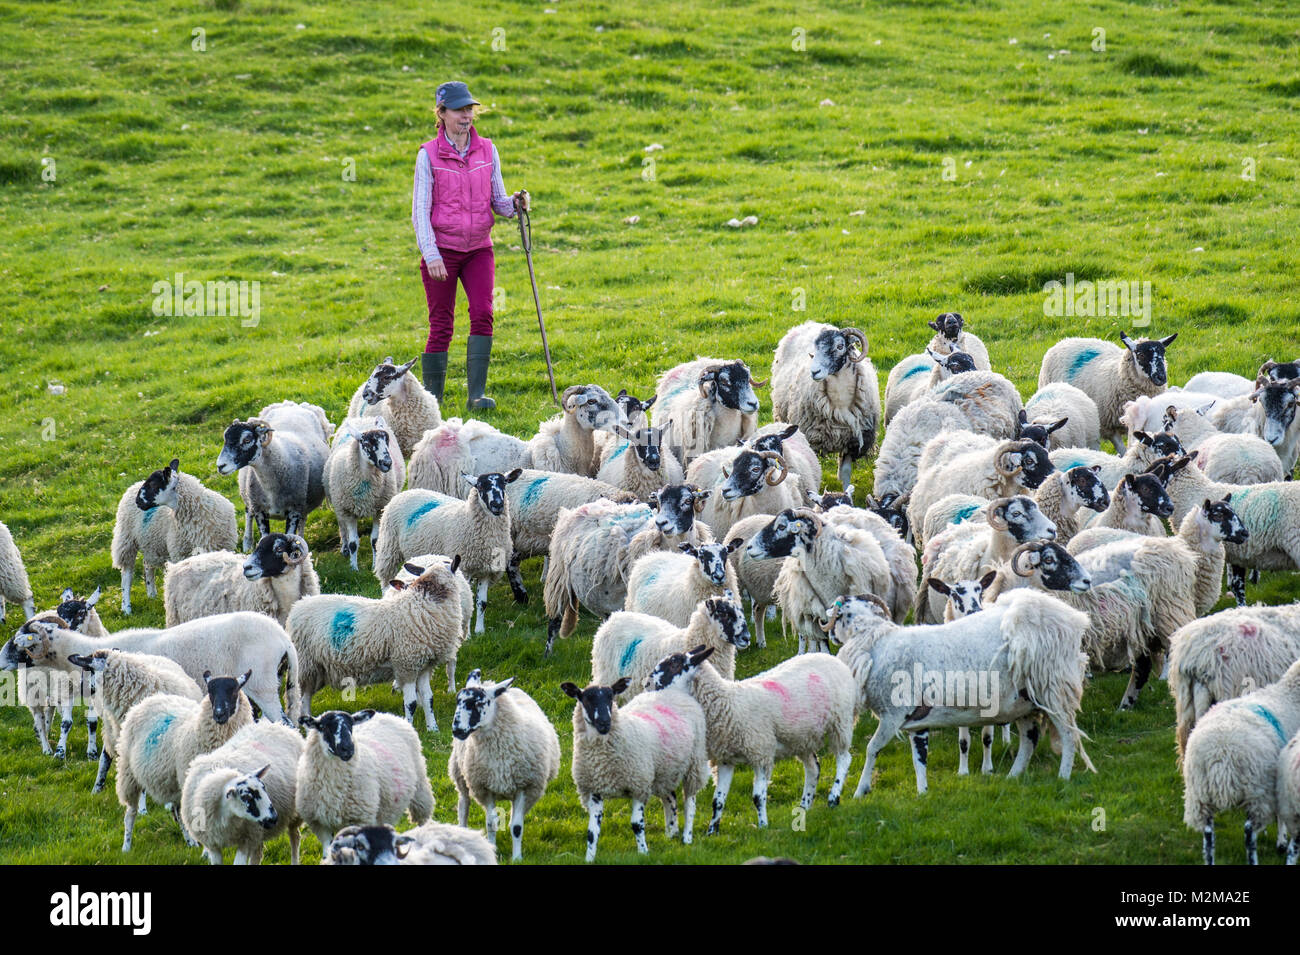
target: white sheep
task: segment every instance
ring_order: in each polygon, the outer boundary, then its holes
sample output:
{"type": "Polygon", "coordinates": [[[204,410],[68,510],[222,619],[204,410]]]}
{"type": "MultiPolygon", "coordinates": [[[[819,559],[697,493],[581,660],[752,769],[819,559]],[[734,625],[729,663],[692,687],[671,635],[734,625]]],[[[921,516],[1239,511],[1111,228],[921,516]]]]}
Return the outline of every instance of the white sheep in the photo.
{"type": "Polygon", "coordinates": [[[156,598],[155,570],[169,561],[179,561],[199,553],[235,549],[238,533],[234,506],[220,494],[205,487],[196,479],[179,471],[179,459],[173,459],[170,463],[127,489],[118,505],[111,547],[112,565],[121,572],[123,615],[131,614],[130,594],[137,552],[142,554],[147,596],[156,598]]]}
{"type": "Polygon", "coordinates": [[[640,692],[646,678],[657,663],[668,655],[702,645],[710,647],[716,652],[715,664],[729,680],[734,676],[736,650],[748,648],[750,637],[743,610],[732,592],[702,599],[684,626],[679,627],[658,617],[636,612],[619,612],[612,615],[597,631],[592,644],[592,672],[594,682],[607,685],[623,676],[631,681],[626,696],[633,696],[640,692]]]}
{"type": "Polygon", "coordinates": [[[395,678],[403,692],[403,712],[407,721],[413,724],[417,705],[423,709],[427,729],[436,732],[438,726],[432,708],[431,674],[434,667],[446,665],[449,692],[454,692],[456,655],[463,636],[462,610],[454,577],[457,567],[454,559],[450,567],[434,563],[410,585],[381,599],[341,595],[323,595],[304,598],[295,604],[289,615],[288,633],[297,651],[300,666],[301,714],[309,716],[312,696],[322,687],[344,685],[344,681],[372,683],[395,678]]]}
{"type": "Polygon", "coordinates": [[[357,389],[350,400],[348,414],[349,419],[371,416],[381,417],[390,425],[402,457],[409,457],[426,431],[441,426],[442,420],[438,399],[424,388],[421,382],[409,371],[417,359],[400,366],[394,365],[392,357],[388,356],[375,366],[367,380],[357,389]]]}
{"type": "Polygon", "coordinates": [[[12,534],[4,523],[0,521],[0,620],[6,616],[5,605],[6,600],[21,604],[25,620],[36,615],[34,596],[22,558],[13,540],[12,534]]]}
{"type": "MultiPolygon", "coordinates": [[[[656,401],[652,395],[648,400],[643,401],[629,394],[626,389],[621,389],[614,399],[619,408],[627,430],[635,431],[649,426],[649,411],[656,401]]],[[[608,461],[610,456],[622,443],[617,435],[609,431],[599,430],[593,434],[601,468],[608,461]]]]}
{"type": "Polygon", "coordinates": [[[771,375],[774,418],[798,425],[816,453],[839,456],[838,473],[842,487],[851,483],[854,463],[868,456],[875,446],[881,408],[877,372],[867,355],[869,342],[861,331],[808,321],[788,330],[776,347],[771,375]]]}
{"type": "Polygon", "coordinates": [[[391,826],[349,826],[339,830],[327,848],[322,865],[497,865],[495,849],[482,834],[452,825],[430,821],[400,834],[391,826]]]}
{"type": "Polygon", "coordinates": [[[629,570],[625,610],[651,614],[682,628],[687,625],[701,600],[727,592],[738,593],[739,586],[733,569],[728,562],[729,555],[745,542],[734,537],[728,544],[717,541],[696,546],[689,543],[678,544],[679,553],[664,551],[651,552],[637,560],[629,570]]]}
{"type": "Polygon", "coordinates": [[[212,677],[205,671],[206,695],[198,702],[182,695],[154,694],[134,705],[127,713],[121,727],[116,787],[118,800],[125,810],[122,852],[130,851],[140,798],[143,793],[162,804],[172,813],[189,845],[195,845],[181,818],[180,806],[186,770],[193,758],[216,749],[253,721],[251,706],[242,689],[252,675],[248,670],[240,677],[212,677]]]}
{"type": "Polygon", "coordinates": [[[927,347],[938,354],[945,355],[958,351],[970,354],[978,370],[991,371],[991,364],[986,346],[976,335],[964,329],[964,320],[962,314],[949,312],[939,315],[937,319],[926,324],[936,333],[927,347]]]}
{"type": "Polygon", "coordinates": [[[693,361],[680,364],[662,374],[657,383],[655,420],[673,421],[678,460],[686,468],[698,456],[708,451],[734,444],[751,436],[755,430],[759,402],[753,388],[764,383],[752,379],[748,366],[742,361],[725,361],[709,358],[698,358],[693,361]]]}
{"type": "Polygon", "coordinates": [[[1193,375],[1184,386],[1183,391],[1208,393],[1224,399],[1247,395],[1254,391],[1256,386],[1250,379],[1231,373],[1215,371],[1205,371],[1193,375]]]}
{"type": "Polygon", "coordinates": [[[791,477],[783,457],[774,450],[757,450],[747,446],[718,449],[696,457],[686,474],[691,483],[711,492],[700,516],[718,539],[727,539],[733,524],[754,513],[775,514],[785,509],[805,505],[805,487],[798,476],[791,477]]]}
{"type": "Polygon", "coordinates": [[[1300,734],[1296,734],[1279,755],[1277,766],[1276,791],[1280,843],[1283,832],[1291,833],[1286,856],[1286,865],[1296,865],[1300,859],[1300,734]]]}
{"type": "Polygon", "coordinates": [[[523,690],[512,687],[513,678],[499,682],[483,681],[480,669],[473,670],[457,697],[452,724],[453,739],[447,772],[458,791],[458,823],[467,827],[470,797],[484,809],[488,842],[495,844],[498,800],[511,802],[512,861],[522,859],[522,840],[525,815],[544,794],[550,782],[557,778],[561,761],[558,733],[536,702],[523,690]]]}
{"type": "Polygon", "coordinates": [[[1065,447],[1099,448],[1100,436],[1099,414],[1095,402],[1082,390],[1064,382],[1054,382],[1040,388],[1025,402],[1024,411],[1028,423],[1040,426],[1059,422],[1064,419],[1065,423],[1051,432],[1049,450],[1065,447]]]}
{"type": "Polygon", "coordinates": [[[300,824],[295,802],[297,765],[304,749],[303,737],[289,727],[264,721],[247,725],[217,749],[193,759],[186,772],[180,802],[182,825],[202,847],[211,864],[222,864],[222,849],[235,847],[234,864],[260,865],[264,843],[284,832],[288,832],[292,865],[299,864],[300,824]]]}
{"type": "Polygon", "coordinates": [[[381,596],[386,597],[394,596],[410,585],[424,573],[425,569],[437,563],[451,571],[453,563],[458,568],[453,572],[462,614],[462,629],[465,641],[470,638],[472,625],[474,620],[476,603],[473,590],[466,575],[461,571],[456,557],[434,554],[417,555],[404,564],[395,577],[386,583],[382,589],[381,596]]]}
{"type": "Polygon", "coordinates": [[[1185,411],[1196,411],[1208,416],[1220,400],[1214,394],[1191,392],[1172,388],[1154,395],[1139,395],[1123,404],[1120,423],[1127,432],[1140,431],[1154,432],[1162,429],[1167,408],[1172,407],[1185,411]]]}
{"type": "Polygon", "coordinates": [[[777,759],[797,757],[804,766],[804,786],[799,806],[806,810],[812,807],[820,770],[819,752],[835,753],[836,774],[828,795],[828,806],[837,807],[851,761],[851,745],[857,710],[857,688],[851,670],[835,657],[817,654],[789,659],[768,670],[738,682],[725,677],[707,661],[714,648],[697,646],[688,653],[680,652],[661,662],[647,679],[647,687],[662,693],[683,686],[698,701],[705,716],[707,754],[717,773],[708,834],[718,834],[736,765],[750,765],[754,770],[753,795],[759,829],[767,827],[767,791],[777,759]]]}
{"type": "Polygon", "coordinates": [[[1158,340],[1133,340],[1121,331],[1122,348],[1100,339],[1075,337],[1065,339],[1049,348],[1042,360],[1038,382],[1040,390],[1053,382],[1064,381],[1079,388],[1089,395],[1097,406],[1101,437],[1110,440],[1118,452],[1123,452],[1125,430],[1121,422],[1124,403],[1140,395],[1154,395],[1165,391],[1167,383],[1166,349],[1176,339],[1177,334],[1158,340]]]}
{"type": "Polygon", "coordinates": [[[1198,452],[1197,464],[1211,480],[1242,484],[1263,483],[1285,480],[1285,472],[1278,455],[1270,444],[1254,434],[1226,434],[1215,428],[1205,416],[1197,411],[1180,409],[1170,405],[1165,408],[1163,428],[1177,437],[1184,450],[1198,452]]]}
{"type": "Polygon", "coordinates": [[[248,557],[226,551],[209,552],[166,565],[164,581],[164,605],[168,627],[213,614],[246,611],[264,613],[285,627],[292,604],[303,597],[320,594],[319,581],[305,540],[298,536],[271,533],[262,538],[248,557]]]}
{"type": "Polygon", "coordinates": [[[1252,407],[1245,417],[1241,431],[1261,438],[1272,446],[1280,461],[1285,474],[1292,474],[1300,457],[1300,416],[1297,412],[1297,407],[1300,403],[1300,380],[1265,382],[1249,397],[1252,407]]]}
{"type": "Polygon", "coordinates": [[[879,594],[901,619],[915,603],[917,588],[916,554],[913,546],[905,541],[890,522],[871,510],[842,503],[820,510],[823,521],[865,531],[877,541],[889,569],[889,580],[883,592],[879,594]]]}
{"type": "Polygon", "coordinates": [[[73,726],[73,709],[80,702],[86,702],[87,740],[87,758],[94,759],[98,753],[96,742],[98,715],[91,690],[81,678],[81,674],[62,661],[53,659],[42,644],[32,642],[28,635],[42,628],[62,628],[67,623],[54,612],[47,611],[28,619],[12,639],[6,642],[0,655],[0,670],[17,671],[17,694],[19,704],[27,707],[32,717],[34,729],[43,754],[61,759],[66,758],[68,737],[73,726]],[[51,749],[47,734],[57,714],[61,714],[58,747],[51,749]]]}
{"type": "Polygon", "coordinates": [[[341,551],[349,560],[354,571],[358,569],[359,520],[370,520],[372,555],[377,540],[380,515],[387,504],[401,490],[405,480],[404,460],[396,436],[381,417],[373,418],[348,418],[336,431],[323,473],[325,497],[334,511],[339,525],[341,551]]]}
{"type": "Polygon", "coordinates": [[[1097,472],[1103,485],[1109,489],[1114,489],[1126,474],[1139,474],[1145,472],[1160,458],[1183,452],[1177,436],[1160,430],[1154,433],[1138,432],[1134,433],[1124,454],[1119,456],[1088,448],[1061,448],[1049,452],[1053,465],[1062,472],[1079,467],[1100,468],[1097,472]]]}
{"type": "Polygon", "coordinates": [[[408,721],[367,709],[354,713],[327,711],[318,718],[303,714],[299,722],[308,729],[305,745],[297,767],[295,801],[296,812],[318,840],[327,858],[332,835],[344,827],[395,823],[404,812],[417,824],[429,821],[434,801],[419,737],[408,721]]]}
{"type": "Polygon", "coordinates": [[[708,778],[705,717],[698,703],[684,692],[672,689],[640,695],[620,708],[614,698],[626,690],[630,681],[624,676],[608,686],[592,684],[583,689],[568,681],[560,689],[577,701],[573,713],[572,775],[581,805],[587,811],[586,862],[595,861],[606,799],[627,796],[631,802],[631,826],[639,853],[648,852],[645,835],[645,803],[654,795],[664,804],[666,836],[673,839],[678,829],[676,790],[682,788],[686,812],[681,832],[684,844],[692,843],[696,795],[708,778]]]}
{"type": "Polygon", "coordinates": [[[891,368],[886,384],[884,422],[886,428],[901,409],[919,397],[930,392],[939,384],[957,374],[976,370],[976,364],[972,356],[960,350],[942,354],[928,348],[924,354],[907,356],[891,368]]]}
{"type": "Polygon", "coordinates": [[[683,469],[666,443],[672,424],[670,420],[663,428],[649,427],[631,430],[616,425],[614,434],[624,440],[613,448],[596,473],[596,480],[619,487],[642,500],[649,500],[659,488],[672,484],[681,484],[684,479],[683,469]]]}
{"type": "Polygon", "coordinates": [[[1195,725],[1188,739],[1182,762],[1184,785],[1184,824],[1202,833],[1204,863],[1215,863],[1214,816],[1225,810],[1244,808],[1247,817],[1244,825],[1247,864],[1257,865],[1257,833],[1278,815],[1277,776],[1279,755],[1300,728],[1300,661],[1294,662],[1277,682],[1240,697],[1215,704],[1195,725]]]}

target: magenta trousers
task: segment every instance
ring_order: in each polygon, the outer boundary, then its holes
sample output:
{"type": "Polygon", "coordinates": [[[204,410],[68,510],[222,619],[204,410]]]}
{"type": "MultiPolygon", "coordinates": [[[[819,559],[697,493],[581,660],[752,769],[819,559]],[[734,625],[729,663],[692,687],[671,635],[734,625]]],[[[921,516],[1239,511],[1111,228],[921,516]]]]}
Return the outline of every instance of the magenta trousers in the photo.
{"type": "Polygon", "coordinates": [[[491,336],[493,332],[492,292],[494,284],[494,261],[493,248],[489,246],[468,252],[440,249],[443,264],[447,272],[447,278],[441,281],[433,280],[422,257],[420,266],[428,307],[430,329],[425,352],[436,353],[448,351],[453,334],[457,281],[464,287],[467,300],[471,334],[491,336]]]}

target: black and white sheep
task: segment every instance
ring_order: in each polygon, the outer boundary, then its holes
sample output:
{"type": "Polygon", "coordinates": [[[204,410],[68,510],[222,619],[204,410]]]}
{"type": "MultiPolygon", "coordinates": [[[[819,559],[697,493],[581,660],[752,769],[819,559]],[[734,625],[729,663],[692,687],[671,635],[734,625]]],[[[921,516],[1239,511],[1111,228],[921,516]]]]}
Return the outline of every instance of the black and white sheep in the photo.
{"type": "Polygon", "coordinates": [[[786,508],[804,506],[806,487],[797,475],[792,478],[783,457],[774,450],[756,450],[747,446],[713,450],[695,459],[687,472],[691,483],[712,492],[700,516],[719,539],[728,538],[732,525],[751,514],[775,514],[786,508]]]}
{"type": "Polygon", "coordinates": [[[734,444],[750,437],[755,430],[759,402],[753,388],[764,383],[752,379],[748,366],[742,361],[724,361],[708,357],[677,365],[661,375],[657,382],[655,398],[657,405],[655,420],[674,421],[673,436],[678,459],[685,468],[698,456],[708,451],[734,444]]]}
{"type": "Polygon", "coordinates": [[[349,418],[340,426],[333,439],[332,448],[323,472],[325,496],[336,516],[340,532],[340,549],[349,559],[353,570],[358,570],[359,520],[371,520],[372,557],[378,534],[380,515],[391,499],[400,492],[405,481],[405,464],[396,436],[381,417],[373,418],[349,418]]]}
{"type": "Polygon", "coordinates": [[[1095,402],[1082,390],[1064,382],[1053,382],[1041,388],[1025,402],[1021,436],[1032,437],[1051,450],[1064,447],[1099,448],[1100,436],[1099,414],[1095,402]],[[1048,429],[1046,443],[1033,434],[1026,434],[1023,429],[1027,426],[1048,429]]]}
{"type": "Polygon", "coordinates": [[[698,545],[683,543],[678,545],[679,553],[656,551],[641,557],[629,570],[625,610],[651,614],[679,627],[687,626],[701,600],[727,592],[737,593],[739,587],[734,570],[728,562],[729,555],[745,542],[733,537],[729,542],[714,541],[698,545]]]}
{"type": "Polygon", "coordinates": [[[322,865],[497,865],[495,849],[481,833],[452,825],[430,821],[399,834],[391,825],[348,826],[338,831],[326,850],[322,865]]]}
{"type": "Polygon", "coordinates": [[[595,475],[597,480],[619,487],[642,500],[649,500],[658,489],[671,484],[681,484],[685,473],[667,443],[672,430],[670,421],[663,427],[647,427],[631,430],[615,425],[615,435],[623,440],[614,447],[595,475]]]}
{"type": "Polygon", "coordinates": [[[417,358],[400,366],[395,365],[392,357],[388,356],[373,369],[370,375],[354,393],[349,404],[348,417],[380,416],[388,423],[403,457],[409,457],[426,431],[441,426],[442,420],[438,399],[424,388],[422,384],[410,371],[417,358]]]}
{"type": "Polygon", "coordinates": [[[166,565],[164,583],[164,605],[168,627],[210,615],[240,611],[251,611],[266,614],[285,627],[292,604],[303,597],[320,594],[319,582],[306,542],[302,537],[272,533],[261,538],[249,556],[223,551],[209,552],[166,565]]]}
{"type": "Polygon", "coordinates": [[[976,370],[975,360],[967,353],[958,350],[945,355],[927,348],[924,354],[906,356],[891,368],[886,384],[885,395],[884,423],[886,428],[901,409],[919,397],[932,391],[935,386],[957,374],[976,370]]]}
{"type": "Polygon", "coordinates": [[[958,350],[971,355],[978,370],[991,370],[991,364],[986,346],[978,337],[964,328],[964,318],[960,313],[951,312],[940,314],[935,321],[926,324],[936,332],[927,348],[944,356],[958,350]]]}

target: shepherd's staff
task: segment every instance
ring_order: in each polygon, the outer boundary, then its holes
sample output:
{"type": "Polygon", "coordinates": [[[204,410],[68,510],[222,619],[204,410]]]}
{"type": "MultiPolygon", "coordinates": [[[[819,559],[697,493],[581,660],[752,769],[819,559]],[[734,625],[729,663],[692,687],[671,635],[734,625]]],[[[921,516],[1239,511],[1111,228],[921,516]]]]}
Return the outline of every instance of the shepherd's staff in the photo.
{"type": "Polygon", "coordinates": [[[529,214],[530,198],[526,190],[522,190],[514,198],[514,205],[519,225],[523,250],[525,254],[536,309],[550,385],[554,403],[562,407],[558,395],[544,322],[542,315],[539,296],[531,254],[532,245],[531,238],[531,222],[529,214]]]}

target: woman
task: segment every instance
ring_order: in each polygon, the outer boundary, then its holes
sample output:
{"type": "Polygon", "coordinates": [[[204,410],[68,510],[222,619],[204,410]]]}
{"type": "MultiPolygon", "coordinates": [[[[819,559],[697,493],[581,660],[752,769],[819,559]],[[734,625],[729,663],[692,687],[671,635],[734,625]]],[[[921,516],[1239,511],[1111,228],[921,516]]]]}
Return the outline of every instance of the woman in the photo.
{"type": "Polygon", "coordinates": [[[420,268],[427,299],[430,330],[421,366],[424,386],[442,402],[453,325],[457,280],[465,288],[470,322],[467,351],[468,409],[493,409],[496,402],[484,395],[492,345],[494,264],[491,236],[494,214],[515,217],[514,199],[525,194],[506,195],[497,151],[491,141],[478,135],[473,123],[478,103],[463,82],[442,83],[436,90],[437,137],[423,144],[417,155],[411,216],[422,257],[420,268]]]}

